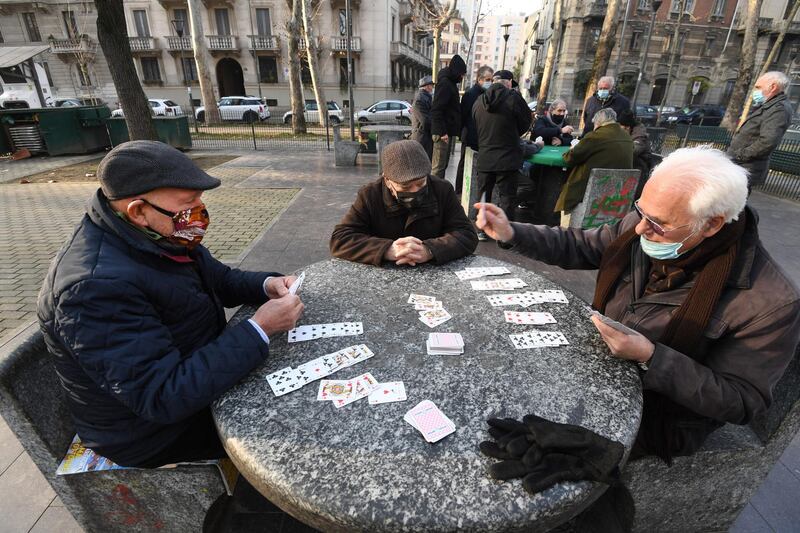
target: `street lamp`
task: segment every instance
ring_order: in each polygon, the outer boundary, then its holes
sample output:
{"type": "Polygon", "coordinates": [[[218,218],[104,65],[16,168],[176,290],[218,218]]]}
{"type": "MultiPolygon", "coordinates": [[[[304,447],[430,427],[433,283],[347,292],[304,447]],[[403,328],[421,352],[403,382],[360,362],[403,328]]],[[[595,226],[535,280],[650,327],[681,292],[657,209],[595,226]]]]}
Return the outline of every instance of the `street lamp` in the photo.
{"type": "Polygon", "coordinates": [[[504,37],[504,45],[502,63],[502,69],[505,69],[506,55],[507,45],[509,37],[509,28],[513,24],[507,23],[500,26],[504,29],[503,39],[504,37]]]}
{"type": "Polygon", "coordinates": [[[170,20],[176,34],[181,41],[179,44],[180,48],[179,53],[179,57],[181,64],[181,68],[187,88],[192,120],[195,121],[195,113],[191,88],[191,83],[187,75],[186,66],[183,55],[183,43],[182,41],[185,34],[185,27],[186,21],[182,19],[170,20]]]}
{"type": "Polygon", "coordinates": [[[662,0],[652,0],[652,11],[650,23],[639,68],[638,76],[634,93],[632,100],[632,106],[635,113],[636,103],[640,87],[647,61],[647,58],[651,36],[653,31],[655,20],[657,12],[662,4],[662,0]]]}

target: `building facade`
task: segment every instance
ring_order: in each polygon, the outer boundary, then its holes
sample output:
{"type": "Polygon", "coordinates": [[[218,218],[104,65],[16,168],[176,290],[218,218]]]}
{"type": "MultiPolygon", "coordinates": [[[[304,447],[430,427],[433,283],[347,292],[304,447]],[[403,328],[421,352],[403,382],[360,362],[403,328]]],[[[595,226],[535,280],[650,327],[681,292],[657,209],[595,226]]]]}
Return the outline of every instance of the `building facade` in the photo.
{"type": "Polygon", "coordinates": [[[475,33],[473,48],[474,59],[472,63],[472,70],[470,76],[474,80],[479,67],[487,65],[497,70],[504,68],[513,71],[522,55],[521,55],[525,16],[517,13],[516,14],[487,15],[478,21],[475,33]],[[504,37],[507,31],[508,43],[504,37]],[[505,66],[502,64],[505,54],[505,66]]]}
{"type": "MultiPolygon", "coordinates": [[[[292,13],[284,0],[203,0],[200,15],[211,60],[210,68],[216,96],[241,95],[259,95],[278,110],[289,108],[287,22],[292,13]]],[[[50,44],[50,50],[36,58],[46,66],[55,97],[99,97],[116,106],[116,92],[96,36],[96,11],[93,2],[42,1],[22,2],[0,0],[0,29],[3,45],[50,44]]],[[[412,99],[418,78],[431,72],[432,40],[425,30],[427,12],[416,0],[394,0],[372,1],[351,0],[352,20],[351,44],[355,107],[363,108],[380,99],[412,99]]],[[[178,0],[126,0],[123,4],[135,66],[148,97],[170,99],[187,108],[189,104],[188,89],[194,87],[193,96],[198,105],[197,72],[193,58],[187,2],[178,0]]],[[[313,0],[314,23],[320,51],[318,64],[326,98],[347,106],[346,29],[345,0],[313,0]]],[[[310,75],[304,58],[302,76],[306,98],[313,98],[310,75]]],[[[305,43],[302,39],[300,45],[305,58],[305,43]]]]}

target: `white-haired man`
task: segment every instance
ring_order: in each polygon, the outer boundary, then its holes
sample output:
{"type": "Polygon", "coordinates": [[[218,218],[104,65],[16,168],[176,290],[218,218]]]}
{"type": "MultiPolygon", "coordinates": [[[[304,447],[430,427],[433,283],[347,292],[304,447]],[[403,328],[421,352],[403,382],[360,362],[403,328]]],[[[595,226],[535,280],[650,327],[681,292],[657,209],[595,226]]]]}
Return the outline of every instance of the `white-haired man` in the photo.
{"type": "Polygon", "coordinates": [[[777,147],[791,122],[792,108],[784,92],[790,80],[783,72],[773,71],[764,74],[757,80],[751,96],[754,107],[748,117],[735,134],[728,149],[728,155],[737,163],[746,169],[749,174],[748,188],[763,184],[768,174],[770,156],[777,147]]]}
{"type": "Polygon", "coordinates": [[[705,147],[678,149],[655,169],[632,213],[616,224],[585,230],[509,223],[502,211],[492,204],[479,204],[478,226],[494,238],[535,259],[567,269],[599,269],[592,308],[636,330],[631,334],[622,333],[592,316],[592,320],[615,357],[640,363],[644,393],[643,420],[632,456],[657,455],[668,461],[674,456],[694,453],[710,433],[725,423],[745,424],[770,405],[773,388],[791,360],[800,336],[800,298],[798,290],[760,244],[755,213],[746,207],[747,187],[746,172],[719,151],[705,147]]]}
{"type": "Polygon", "coordinates": [[[584,127],[583,136],[592,131],[595,127],[593,120],[596,113],[601,109],[609,108],[614,110],[617,115],[623,111],[631,108],[629,100],[624,95],[620,94],[615,91],[615,79],[611,76],[603,76],[598,80],[595,93],[586,102],[583,113],[584,127]]]}

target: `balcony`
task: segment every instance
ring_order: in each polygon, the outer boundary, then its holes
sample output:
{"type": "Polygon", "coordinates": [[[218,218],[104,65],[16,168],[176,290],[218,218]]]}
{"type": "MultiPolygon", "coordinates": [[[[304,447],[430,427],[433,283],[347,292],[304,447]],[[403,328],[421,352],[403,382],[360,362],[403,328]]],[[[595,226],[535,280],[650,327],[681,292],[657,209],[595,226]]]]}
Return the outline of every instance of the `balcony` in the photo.
{"type": "Polygon", "coordinates": [[[156,39],[152,37],[146,36],[148,37],[129,37],[129,42],[132,53],[151,52],[156,51],[157,49],[156,39]]]}
{"type": "MultiPolygon", "coordinates": [[[[331,50],[336,53],[342,54],[346,54],[347,48],[347,37],[331,37],[331,50]]],[[[350,44],[351,52],[356,53],[360,53],[362,49],[361,46],[361,41],[359,36],[352,36],[350,39],[350,44]]]]}
{"type": "Polygon", "coordinates": [[[413,8],[411,4],[411,0],[402,0],[399,4],[399,20],[401,25],[410,23],[413,19],[413,8]]]}
{"type": "Polygon", "coordinates": [[[97,44],[92,38],[85,34],[77,38],[57,39],[50,39],[50,44],[51,52],[55,54],[85,54],[94,55],[96,52],[97,44]]]}
{"type": "Polygon", "coordinates": [[[431,68],[431,59],[402,41],[395,41],[391,43],[390,52],[390,56],[392,60],[396,60],[402,63],[411,64],[425,68],[431,68]]]}
{"type": "MultiPolygon", "coordinates": [[[[307,44],[305,38],[300,37],[299,39],[298,37],[298,50],[302,53],[308,52],[307,51],[307,44]]],[[[319,49],[321,46],[321,42],[319,37],[317,37],[317,48],[319,49]]]]}
{"type": "Polygon", "coordinates": [[[226,51],[226,52],[235,51],[239,51],[237,40],[237,36],[231,35],[207,35],[209,51],[213,52],[226,51]]]}
{"type": "Polygon", "coordinates": [[[272,51],[276,52],[280,50],[280,44],[278,36],[266,35],[249,35],[251,50],[266,51],[272,51]]]}
{"type": "Polygon", "coordinates": [[[167,47],[170,52],[177,52],[192,51],[193,47],[192,46],[191,37],[164,36],[167,42],[167,47]]]}

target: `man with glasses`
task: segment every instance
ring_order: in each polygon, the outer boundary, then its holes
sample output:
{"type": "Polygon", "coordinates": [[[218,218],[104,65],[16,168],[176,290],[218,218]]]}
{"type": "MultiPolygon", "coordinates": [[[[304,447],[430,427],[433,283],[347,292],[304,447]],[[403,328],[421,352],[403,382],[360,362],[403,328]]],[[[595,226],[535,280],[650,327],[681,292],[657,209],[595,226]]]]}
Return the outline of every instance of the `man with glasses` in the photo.
{"type": "Polygon", "coordinates": [[[382,154],[383,174],[379,179],[363,187],[348,212],[334,229],[330,241],[330,249],[333,257],[379,266],[385,262],[411,266],[429,262],[440,264],[471,254],[479,244],[474,227],[467,218],[450,183],[431,175],[431,163],[420,143],[410,140],[401,140],[388,144],[382,154]]]}
{"type": "Polygon", "coordinates": [[[617,223],[587,230],[509,223],[502,210],[490,204],[479,204],[478,225],[491,236],[529,257],[568,269],[599,269],[592,308],[635,331],[622,332],[594,315],[591,319],[614,356],[639,364],[644,391],[643,421],[631,457],[657,455],[669,462],[673,456],[691,454],[699,448],[709,434],[726,423],[746,424],[770,406],[773,388],[793,357],[800,335],[800,296],[796,287],[760,244],[755,213],[747,206],[747,173],[719,151],[705,146],[676,150],[655,168],[633,212],[617,223]]]}
{"type": "Polygon", "coordinates": [[[296,278],[268,272],[242,272],[215,260],[201,242],[212,219],[202,200],[203,191],[220,186],[220,181],[202,171],[182,152],[156,141],[132,141],[118,146],[101,161],[97,173],[101,186],[89,203],[85,216],[52,264],[39,296],[37,316],[67,398],[76,430],[84,445],[121,466],[151,468],[173,463],[226,457],[208,408],[211,402],[246,376],[269,356],[269,341],[275,334],[292,329],[304,309],[301,300],[287,290],[296,278]],[[251,318],[227,329],[224,309],[244,304],[260,306],[251,318]]]}

